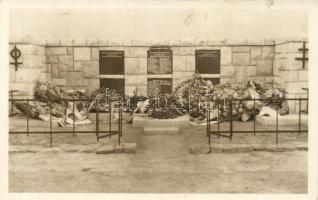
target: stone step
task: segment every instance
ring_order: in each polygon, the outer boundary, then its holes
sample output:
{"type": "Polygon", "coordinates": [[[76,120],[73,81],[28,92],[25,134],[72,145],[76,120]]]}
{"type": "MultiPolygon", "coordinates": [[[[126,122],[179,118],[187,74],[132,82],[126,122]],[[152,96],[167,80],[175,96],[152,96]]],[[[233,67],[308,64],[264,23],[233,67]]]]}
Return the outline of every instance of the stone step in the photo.
{"type": "Polygon", "coordinates": [[[156,119],[148,117],[135,116],[133,119],[133,127],[145,128],[146,127],[156,127],[160,128],[163,127],[182,128],[190,128],[190,122],[189,117],[185,116],[181,116],[173,119],[156,119]]]}
{"type": "Polygon", "coordinates": [[[173,127],[145,127],[144,129],[144,133],[150,135],[174,135],[179,134],[179,128],[173,127]]]}
{"type": "MultiPolygon", "coordinates": [[[[297,125],[298,125],[299,119],[299,115],[297,114],[290,114],[288,115],[280,116],[279,114],[278,119],[278,123],[280,126],[297,125]]],[[[259,114],[256,118],[256,121],[264,125],[270,125],[275,126],[276,124],[276,116],[259,116],[259,114]]],[[[308,115],[306,114],[302,114],[301,117],[301,124],[304,125],[308,125],[308,115]]]]}

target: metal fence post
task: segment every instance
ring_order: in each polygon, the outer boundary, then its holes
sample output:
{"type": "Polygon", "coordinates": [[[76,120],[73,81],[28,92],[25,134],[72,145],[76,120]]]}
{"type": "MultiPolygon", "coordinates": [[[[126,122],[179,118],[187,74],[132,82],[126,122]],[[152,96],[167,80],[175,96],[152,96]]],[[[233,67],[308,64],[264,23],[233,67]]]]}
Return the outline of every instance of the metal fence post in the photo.
{"type": "Polygon", "coordinates": [[[230,112],[229,110],[230,114],[230,142],[232,140],[233,134],[233,125],[232,110],[232,99],[228,99],[230,100],[230,110],[229,108],[230,112]]]}
{"type": "Polygon", "coordinates": [[[30,111],[29,104],[29,100],[27,97],[27,136],[29,136],[29,123],[30,111]]]}
{"type": "Polygon", "coordinates": [[[97,105],[96,105],[95,109],[96,111],[96,129],[97,143],[99,140],[99,109],[97,105]]]}
{"type": "Polygon", "coordinates": [[[119,114],[118,112],[119,118],[118,116],[119,120],[118,118],[119,122],[118,120],[118,143],[120,146],[121,140],[121,119],[122,121],[121,116],[122,118],[121,114],[122,110],[121,112],[121,108],[119,108],[119,114]]]}
{"type": "MultiPolygon", "coordinates": [[[[253,134],[255,137],[256,131],[256,113],[254,113],[254,117],[253,126],[253,134]]],[[[256,111],[255,104],[255,98],[253,98],[253,102],[254,106],[253,105],[254,112],[256,111]]]]}
{"type": "Polygon", "coordinates": [[[218,115],[217,120],[218,120],[217,124],[218,132],[218,139],[220,136],[220,104],[217,104],[218,110],[217,109],[218,115]]]}
{"type": "Polygon", "coordinates": [[[278,109],[278,103],[276,100],[276,147],[278,144],[278,116],[279,118],[278,112],[279,114],[278,109]]]}
{"type": "Polygon", "coordinates": [[[52,103],[50,98],[49,99],[50,116],[50,146],[52,149],[52,103]]]}
{"type": "Polygon", "coordinates": [[[111,138],[111,132],[112,126],[111,128],[112,124],[112,115],[111,117],[112,113],[112,104],[110,94],[108,97],[109,102],[108,100],[109,104],[109,129],[110,135],[109,133],[109,138],[111,138]]]}
{"type": "Polygon", "coordinates": [[[72,126],[73,132],[73,136],[75,136],[75,101],[73,96],[72,99],[73,105],[72,103],[73,107],[72,111],[73,109],[73,128],[72,126]]]}

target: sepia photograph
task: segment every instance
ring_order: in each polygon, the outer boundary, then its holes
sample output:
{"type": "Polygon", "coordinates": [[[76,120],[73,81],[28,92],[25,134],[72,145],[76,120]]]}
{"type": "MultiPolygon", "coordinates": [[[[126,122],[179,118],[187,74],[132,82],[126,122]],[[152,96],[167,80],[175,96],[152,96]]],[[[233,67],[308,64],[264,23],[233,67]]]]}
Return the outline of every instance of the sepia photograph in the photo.
{"type": "Polygon", "coordinates": [[[166,3],[162,1],[145,2],[105,1],[75,5],[64,1],[65,5],[50,0],[45,4],[7,3],[7,33],[6,48],[2,52],[8,59],[3,62],[7,68],[3,98],[7,106],[3,107],[8,126],[1,134],[6,134],[7,150],[7,189],[9,194],[47,193],[132,194],[279,194],[306,195],[313,194],[309,182],[311,175],[309,162],[316,163],[317,157],[311,146],[318,136],[311,136],[309,114],[315,114],[308,103],[314,89],[309,83],[311,60],[310,7],[316,8],[318,2],[305,0],[303,4],[294,4],[277,0],[261,0],[257,3],[249,0],[234,1],[177,1],[166,3]]]}

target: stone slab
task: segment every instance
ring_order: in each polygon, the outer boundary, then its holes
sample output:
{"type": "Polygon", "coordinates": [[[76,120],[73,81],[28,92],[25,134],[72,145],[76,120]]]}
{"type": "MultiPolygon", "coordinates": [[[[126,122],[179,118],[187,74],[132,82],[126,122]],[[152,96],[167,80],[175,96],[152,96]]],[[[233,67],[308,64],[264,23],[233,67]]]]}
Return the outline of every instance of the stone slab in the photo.
{"type": "Polygon", "coordinates": [[[190,148],[190,153],[193,154],[207,154],[211,152],[211,148],[207,143],[206,145],[200,144],[194,144],[196,145],[192,145],[190,148]]]}
{"type": "MultiPolygon", "coordinates": [[[[290,115],[281,116],[279,115],[278,119],[278,123],[280,126],[293,125],[298,124],[299,116],[298,114],[288,114],[290,115]]],[[[264,125],[271,125],[275,126],[276,124],[276,116],[270,117],[272,116],[259,116],[259,114],[256,118],[256,121],[264,125]]],[[[301,117],[301,124],[306,125],[308,125],[308,115],[306,114],[302,114],[301,117]]]]}
{"type": "Polygon", "coordinates": [[[147,117],[145,117],[135,116],[133,120],[133,127],[142,127],[140,128],[149,127],[166,127],[185,128],[189,128],[190,126],[190,121],[188,117],[186,116],[181,116],[174,119],[155,119],[147,117]]]}
{"type": "Polygon", "coordinates": [[[96,151],[96,154],[109,154],[114,153],[114,148],[113,144],[105,144],[101,145],[96,151]]]}
{"type": "Polygon", "coordinates": [[[151,135],[174,135],[179,134],[179,128],[171,127],[145,127],[144,130],[144,134],[151,135]]]}

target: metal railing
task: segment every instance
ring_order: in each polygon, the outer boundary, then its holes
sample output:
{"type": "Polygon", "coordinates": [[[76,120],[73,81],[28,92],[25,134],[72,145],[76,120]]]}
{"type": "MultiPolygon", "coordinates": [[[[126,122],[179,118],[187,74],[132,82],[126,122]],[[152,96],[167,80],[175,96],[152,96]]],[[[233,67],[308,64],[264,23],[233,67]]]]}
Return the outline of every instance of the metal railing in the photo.
{"type": "Polygon", "coordinates": [[[308,134],[308,129],[303,130],[301,127],[301,120],[302,108],[301,104],[305,101],[308,105],[308,98],[285,98],[284,101],[298,101],[298,130],[283,130],[279,129],[279,108],[278,104],[283,100],[267,99],[228,99],[227,105],[229,105],[228,111],[229,115],[229,130],[220,130],[220,123],[222,123],[220,120],[220,104],[217,104],[217,130],[211,130],[211,118],[210,114],[211,112],[210,105],[210,101],[207,110],[207,130],[208,144],[211,145],[211,135],[215,135],[219,137],[225,137],[230,139],[231,142],[234,133],[254,133],[254,137],[256,133],[276,133],[275,141],[278,146],[278,137],[279,133],[297,133],[299,134],[307,132],[308,134]],[[276,115],[275,130],[256,130],[256,114],[253,118],[253,130],[233,130],[233,102],[238,101],[241,102],[248,101],[253,101],[253,109],[255,110],[255,101],[262,101],[266,102],[271,101],[271,103],[276,104],[276,115]]]}
{"type": "Polygon", "coordinates": [[[81,102],[88,102],[90,103],[95,101],[95,99],[77,99],[71,98],[73,99],[62,98],[58,101],[72,102],[73,107],[72,126],[72,131],[62,130],[53,130],[52,121],[52,105],[54,101],[51,99],[33,99],[35,98],[29,99],[30,98],[22,99],[16,99],[12,98],[8,100],[10,101],[12,106],[14,102],[26,102],[27,106],[26,117],[26,131],[9,131],[9,134],[25,134],[28,136],[31,134],[49,134],[50,138],[50,147],[54,146],[53,145],[53,134],[70,134],[70,133],[74,136],[77,134],[96,134],[97,142],[102,138],[108,137],[110,138],[114,135],[118,135],[118,143],[120,146],[122,134],[122,108],[115,109],[118,113],[118,129],[113,131],[112,126],[112,108],[110,98],[108,99],[109,105],[109,117],[108,130],[100,130],[100,111],[96,105],[95,106],[96,123],[95,130],[87,130],[83,131],[79,130],[76,130],[75,117],[75,103],[80,101],[81,102]],[[40,102],[47,102],[49,106],[49,131],[30,131],[30,103],[35,101],[40,102]]]}

